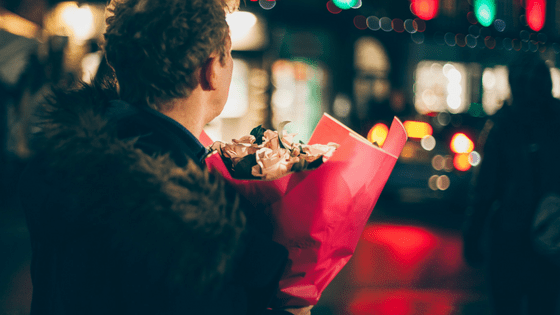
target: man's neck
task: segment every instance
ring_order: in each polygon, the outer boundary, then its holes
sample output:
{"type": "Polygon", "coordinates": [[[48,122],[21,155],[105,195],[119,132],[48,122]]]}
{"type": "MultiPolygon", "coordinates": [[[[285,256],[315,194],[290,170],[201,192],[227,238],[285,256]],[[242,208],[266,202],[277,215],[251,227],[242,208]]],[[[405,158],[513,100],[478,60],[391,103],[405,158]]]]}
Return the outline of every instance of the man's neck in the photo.
{"type": "Polygon", "coordinates": [[[196,93],[186,98],[181,98],[175,99],[169,102],[169,106],[163,106],[171,108],[170,110],[162,111],[163,114],[173,119],[183,126],[192,133],[192,135],[199,139],[204,127],[207,123],[206,119],[207,115],[206,110],[205,103],[196,93]]]}

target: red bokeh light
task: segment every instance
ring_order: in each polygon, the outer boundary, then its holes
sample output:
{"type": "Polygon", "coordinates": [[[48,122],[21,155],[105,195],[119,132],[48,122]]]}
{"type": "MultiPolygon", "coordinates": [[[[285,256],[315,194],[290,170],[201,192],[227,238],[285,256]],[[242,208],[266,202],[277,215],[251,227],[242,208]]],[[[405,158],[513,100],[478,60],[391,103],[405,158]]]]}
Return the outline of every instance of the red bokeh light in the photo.
{"type": "Polygon", "coordinates": [[[394,255],[394,258],[404,265],[411,265],[417,263],[424,258],[426,254],[436,246],[437,240],[434,235],[419,227],[407,226],[379,225],[366,228],[363,234],[364,239],[374,243],[378,243],[386,245],[394,255]]]}
{"type": "Polygon", "coordinates": [[[437,15],[439,7],[439,0],[411,0],[411,9],[413,13],[421,19],[425,20],[429,20],[433,18],[437,15]]]}
{"type": "Polygon", "coordinates": [[[328,11],[333,14],[337,14],[343,11],[342,10],[342,9],[335,5],[332,0],[329,0],[326,5],[328,11]]]}
{"type": "Polygon", "coordinates": [[[427,291],[422,292],[417,290],[403,289],[384,290],[362,289],[355,294],[348,307],[349,314],[360,315],[449,315],[456,311],[454,305],[460,302],[463,297],[455,292],[447,290],[427,291]]]}
{"type": "Polygon", "coordinates": [[[417,32],[424,32],[426,29],[426,24],[422,19],[416,18],[413,21],[414,28],[415,28],[417,32]]]}
{"type": "Polygon", "coordinates": [[[355,17],[353,21],[356,28],[363,30],[367,29],[366,17],[362,15],[359,15],[355,17]]]}

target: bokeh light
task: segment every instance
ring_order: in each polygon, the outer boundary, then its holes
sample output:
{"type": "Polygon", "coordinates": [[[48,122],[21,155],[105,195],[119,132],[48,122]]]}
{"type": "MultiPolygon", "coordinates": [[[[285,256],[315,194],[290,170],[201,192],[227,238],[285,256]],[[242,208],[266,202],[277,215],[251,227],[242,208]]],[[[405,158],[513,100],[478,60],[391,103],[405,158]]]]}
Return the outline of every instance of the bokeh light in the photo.
{"type": "Polygon", "coordinates": [[[526,30],[521,30],[523,31],[520,31],[519,35],[521,40],[524,41],[528,41],[530,38],[531,37],[531,33],[526,30]]]}
{"type": "Polygon", "coordinates": [[[469,34],[465,37],[466,45],[470,48],[475,48],[477,45],[477,40],[473,35],[469,34]]]}
{"type": "Polygon", "coordinates": [[[474,148],[474,144],[472,140],[467,136],[463,133],[457,133],[455,134],[454,134],[451,140],[450,146],[451,150],[455,153],[468,153],[472,152],[474,148]]]}
{"type": "Polygon", "coordinates": [[[77,3],[73,2],[68,2],[66,6],[62,10],[61,17],[64,23],[71,31],[75,39],[79,42],[84,41],[88,39],[93,35],[95,31],[94,24],[94,18],[93,13],[91,9],[88,5],[85,5],[78,7],[77,3]]]}
{"type": "Polygon", "coordinates": [[[469,163],[473,166],[477,166],[480,164],[481,160],[481,156],[477,151],[473,151],[469,153],[468,159],[469,163]]]}
{"type": "Polygon", "coordinates": [[[425,38],[424,33],[420,33],[419,32],[411,34],[411,38],[414,43],[418,44],[422,44],[424,42],[425,38]]]}
{"type": "Polygon", "coordinates": [[[437,181],[439,177],[439,175],[433,175],[429,178],[428,183],[428,187],[432,190],[437,191],[438,189],[437,185],[437,181]]]}
{"type": "Polygon", "coordinates": [[[475,25],[470,25],[468,29],[470,35],[471,35],[476,38],[480,37],[481,29],[479,26],[475,25]]]}
{"type": "Polygon", "coordinates": [[[470,169],[471,165],[469,161],[469,154],[467,153],[459,153],[461,154],[456,154],[453,160],[454,167],[458,170],[461,171],[466,171],[470,169]]]}
{"type": "Polygon", "coordinates": [[[534,31],[539,32],[543,27],[545,22],[546,12],[546,0],[526,0],[525,4],[526,10],[526,21],[529,27],[534,31]]]}
{"type": "Polygon", "coordinates": [[[478,22],[474,13],[472,12],[468,12],[467,15],[467,19],[469,23],[473,24],[477,24],[478,22]]]}
{"type": "Polygon", "coordinates": [[[444,169],[446,172],[450,172],[453,171],[454,167],[453,162],[453,157],[450,155],[446,155],[444,158],[444,169]]]}
{"type": "Polygon", "coordinates": [[[432,127],[429,123],[425,122],[417,121],[413,121],[409,120],[404,122],[403,125],[406,131],[409,138],[414,138],[421,139],[425,137],[425,136],[432,135],[433,131],[432,127]]]}
{"type": "Polygon", "coordinates": [[[400,19],[396,18],[392,20],[392,28],[395,32],[400,33],[404,32],[404,22],[400,19]]]}
{"type": "Polygon", "coordinates": [[[366,21],[368,28],[374,31],[376,31],[380,29],[381,27],[379,18],[375,16],[369,16],[366,20],[366,21]]]}
{"type": "Polygon", "coordinates": [[[382,17],[380,20],[381,29],[384,31],[388,32],[392,31],[392,21],[390,18],[386,17],[382,17]]]}
{"type": "Polygon", "coordinates": [[[382,146],[388,134],[389,129],[386,124],[380,123],[376,123],[369,131],[367,137],[368,140],[372,143],[376,142],[379,146],[382,146]]]}
{"type": "Polygon", "coordinates": [[[466,42],[465,35],[460,33],[455,36],[455,39],[457,46],[461,47],[465,47],[466,46],[466,42]]]}
{"type": "Polygon", "coordinates": [[[447,126],[451,121],[451,115],[447,112],[443,111],[445,112],[440,112],[436,117],[436,121],[442,126],[447,126]]]}
{"type": "Polygon", "coordinates": [[[512,39],[508,38],[504,38],[502,44],[503,42],[503,46],[504,48],[505,49],[509,51],[513,49],[513,43],[512,39]]]}
{"type": "Polygon", "coordinates": [[[424,136],[421,140],[421,147],[427,151],[431,151],[435,148],[436,144],[436,142],[435,138],[431,135],[426,135],[428,136],[424,136]]]}
{"type": "Polygon", "coordinates": [[[521,41],[518,39],[513,39],[512,42],[513,49],[516,51],[520,51],[522,47],[522,41],[521,41]]]}
{"type": "Polygon", "coordinates": [[[332,0],[329,0],[326,5],[328,11],[333,14],[337,14],[343,11],[342,10],[334,4],[332,0]]]}
{"type": "Polygon", "coordinates": [[[489,36],[488,35],[485,39],[485,43],[486,47],[490,49],[494,49],[496,46],[496,41],[493,37],[489,36]]]}
{"type": "Polygon", "coordinates": [[[411,19],[408,19],[404,21],[404,27],[407,32],[412,34],[413,33],[417,32],[417,27],[416,22],[411,19]]]}
{"type": "Polygon", "coordinates": [[[445,158],[441,155],[438,154],[433,157],[431,162],[432,166],[434,169],[439,171],[443,169],[445,165],[445,158]]]}
{"type": "Polygon", "coordinates": [[[437,188],[443,191],[443,190],[447,190],[450,186],[450,178],[446,175],[442,175],[437,178],[436,183],[437,188]]]}
{"type": "Polygon", "coordinates": [[[530,41],[529,44],[529,50],[532,52],[536,52],[538,50],[539,46],[537,42],[535,41],[530,41]]]}
{"type": "Polygon", "coordinates": [[[420,32],[424,32],[426,29],[426,23],[422,19],[416,18],[413,21],[417,31],[420,32]]]}
{"type": "Polygon", "coordinates": [[[494,19],[496,12],[496,7],[495,0],[474,0],[474,11],[477,19],[480,24],[486,27],[490,26],[494,19]]]}
{"type": "Polygon", "coordinates": [[[232,41],[235,43],[242,41],[250,34],[252,28],[256,25],[257,21],[257,17],[253,13],[244,11],[237,11],[227,15],[226,20],[230,29],[232,41]]]}
{"type": "Polygon", "coordinates": [[[333,111],[336,116],[344,118],[349,116],[351,108],[351,102],[349,98],[345,95],[341,94],[338,94],[335,98],[333,106],[333,111]]]}
{"type": "Polygon", "coordinates": [[[411,0],[411,9],[412,13],[419,17],[421,19],[426,20],[430,20],[434,18],[438,14],[439,6],[439,0],[411,0]]]}
{"type": "Polygon", "coordinates": [[[496,19],[494,22],[494,26],[497,31],[500,32],[501,32],[505,31],[506,27],[506,22],[500,19],[496,19]]]}
{"type": "Polygon", "coordinates": [[[359,0],[332,0],[335,5],[341,9],[345,10],[350,9],[357,5],[358,1],[359,0]]]}
{"type": "Polygon", "coordinates": [[[276,1],[274,0],[259,0],[259,3],[260,7],[266,10],[269,10],[275,7],[276,5],[276,1]]]}
{"type": "Polygon", "coordinates": [[[456,41],[455,36],[453,33],[449,32],[447,32],[444,37],[445,41],[445,43],[449,46],[454,46],[456,45],[456,41]]]}
{"type": "Polygon", "coordinates": [[[362,15],[356,15],[353,20],[355,27],[361,30],[364,30],[368,28],[366,20],[366,17],[362,15]]]}

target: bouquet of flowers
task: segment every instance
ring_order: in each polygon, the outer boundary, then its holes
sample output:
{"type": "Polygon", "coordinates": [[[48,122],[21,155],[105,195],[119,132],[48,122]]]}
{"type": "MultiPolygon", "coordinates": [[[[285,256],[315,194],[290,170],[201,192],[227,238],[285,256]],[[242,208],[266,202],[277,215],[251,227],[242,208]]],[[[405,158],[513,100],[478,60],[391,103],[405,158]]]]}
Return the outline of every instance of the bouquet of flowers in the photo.
{"type": "Polygon", "coordinates": [[[365,225],[407,139],[406,132],[401,122],[395,117],[382,148],[374,145],[327,114],[324,114],[315,129],[308,144],[292,143],[293,135],[285,132],[281,124],[277,131],[253,129],[252,134],[228,144],[214,143],[204,132],[200,138],[203,145],[214,147],[216,153],[208,156],[205,161],[210,170],[218,172],[255,206],[264,210],[273,224],[273,240],[288,248],[290,261],[280,282],[279,307],[303,307],[317,304],[323,291],[352,256],[365,225]]]}
{"type": "Polygon", "coordinates": [[[280,124],[277,131],[264,129],[261,125],[253,129],[250,134],[239,139],[232,139],[232,143],[214,142],[209,151],[218,151],[223,158],[224,162],[230,171],[233,178],[238,179],[250,179],[273,180],[292,172],[315,169],[330,158],[339,145],[332,142],[325,144],[312,144],[296,143],[292,141],[296,134],[288,134],[283,128],[290,121],[285,121],[280,124]]]}

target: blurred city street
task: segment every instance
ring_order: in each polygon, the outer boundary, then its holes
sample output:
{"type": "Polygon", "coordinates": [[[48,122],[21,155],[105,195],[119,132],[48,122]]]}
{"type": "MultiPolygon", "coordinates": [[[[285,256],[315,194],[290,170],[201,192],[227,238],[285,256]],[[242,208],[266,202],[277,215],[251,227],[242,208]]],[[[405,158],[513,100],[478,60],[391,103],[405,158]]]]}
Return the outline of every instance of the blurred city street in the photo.
{"type": "MultiPolygon", "coordinates": [[[[353,257],[327,288],[312,311],[313,315],[491,315],[484,270],[467,265],[463,257],[462,231],[472,181],[484,157],[483,146],[496,112],[512,103],[507,64],[515,57],[537,54],[550,68],[553,96],[560,99],[560,0],[276,0],[241,0],[240,10],[227,16],[232,42],[233,74],[227,102],[220,115],[205,126],[204,130],[212,139],[227,141],[247,134],[250,129],[259,125],[275,130],[282,121],[291,121],[286,130],[297,135],[295,141],[307,142],[323,113],[327,113],[360,135],[362,142],[374,143],[382,149],[391,122],[395,116],[403,123],[408,139],[361,237],[353,257]]],[[[35,112],[52,86],[71,88],[79,81],[90,83],[94,78],[113,74],[103,55],[106,1],[0,0],[0,315],[29,315],[32,292],[30,273],[31,249],[25,218],[16,201],[18,176],[32,154],[31,138],[37,132],[35,112]]]]}

